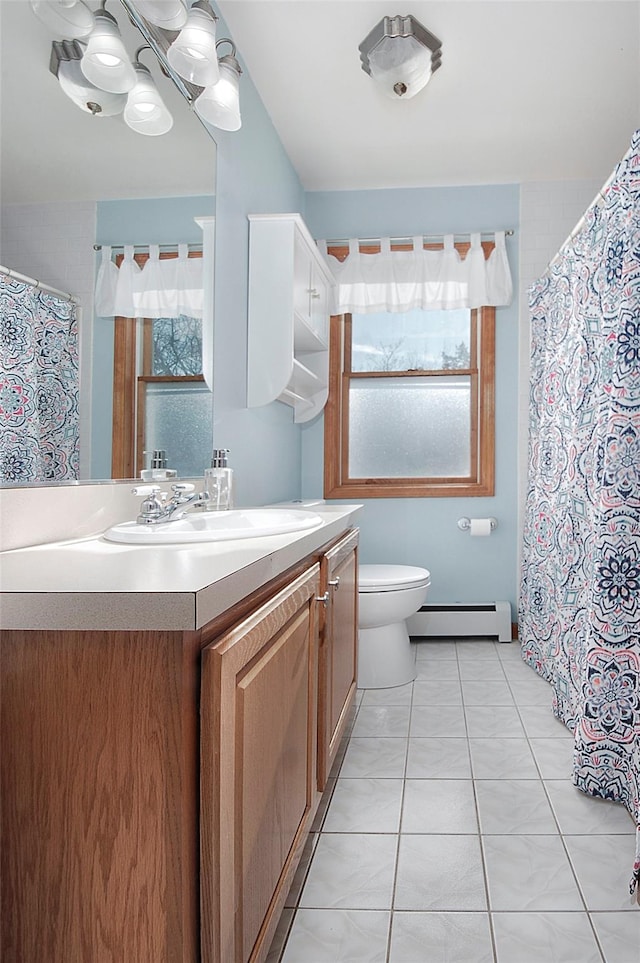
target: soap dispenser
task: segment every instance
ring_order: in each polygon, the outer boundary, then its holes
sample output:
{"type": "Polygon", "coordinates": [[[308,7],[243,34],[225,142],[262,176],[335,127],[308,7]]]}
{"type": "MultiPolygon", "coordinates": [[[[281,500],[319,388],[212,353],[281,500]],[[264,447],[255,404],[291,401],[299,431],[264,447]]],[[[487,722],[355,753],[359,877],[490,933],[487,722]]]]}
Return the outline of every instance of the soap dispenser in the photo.
{"type": "Polygon", "coordinates": [[[204,490],[209,494],[209,499],[205,504],[207,510],[212,511],[228,510],[233,508],[233,471],[228,465],[229,449],[214,449],[210,468],[206,469],[204,475],[204,490]]]}
{"type": "Polygon", "coordinates": [[[141,478],[146,481],[161,481],[177,477],[177,470],[167,468],[166,450],[157,449],[152,452],[144,451],[144,455],[151,454],[151,466],[141,471],[141,478]]]}

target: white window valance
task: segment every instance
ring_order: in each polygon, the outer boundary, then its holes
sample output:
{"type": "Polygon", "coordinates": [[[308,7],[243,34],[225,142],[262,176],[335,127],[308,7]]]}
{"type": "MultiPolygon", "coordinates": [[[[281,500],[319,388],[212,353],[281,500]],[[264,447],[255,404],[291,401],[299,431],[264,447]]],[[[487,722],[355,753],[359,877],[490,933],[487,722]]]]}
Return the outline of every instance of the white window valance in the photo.
{"type": "MultiPolygon", "coordinates": [[[[505,231],[495,233],[495,246],[486,260],[480,234],[471,234],[469,250],[463,259],[455,246],[453,235],[446,235],[440,249],[424,249],[424,237],[414,237],[412,250],[392,250],[390,238],[381,239],[379,253],[360,253],[360,240],[349,240],[349,254],[343,262],[329,255],[329,263],[336,280],[333,310],[334,314],[353,313],[402,312],[414,309],[437,310],[507,305],[511,301],[513,290],[505,243],[505,231]]],[[[324,255],[328,253],[327,243],[322,241],[317,243],[324,255]]]]}
{"type": "Polygon", "coordinates": [[[134,246],[124,246],[124,255],[119,267],[112,261],[112,248],[103,245],[101,261],[97,276],[95,296],[95,310],[97,315],[103,317],[119,316],[141,318],[176,317],[183,315],[195,318],[203,318],[204,291],[203,286],[203,257],[188,257],[188,244],[179,244],[177,257],[160,258],[159,245],[149,245],[149,256],[144,266],[140,267],[134,258],[134,246]]]}

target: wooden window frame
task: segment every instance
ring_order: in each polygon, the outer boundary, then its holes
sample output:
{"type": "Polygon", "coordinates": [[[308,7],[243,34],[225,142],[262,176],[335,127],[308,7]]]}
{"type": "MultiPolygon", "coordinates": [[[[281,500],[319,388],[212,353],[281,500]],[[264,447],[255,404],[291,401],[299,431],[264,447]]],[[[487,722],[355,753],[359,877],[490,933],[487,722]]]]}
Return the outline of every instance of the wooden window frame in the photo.
{"type": "Polygon", "coordinates": [[[477,497],[492,496],[495,492],[495,307],[483,307],[471,311],[471,367],[467,369],[451,369],[442,371],[420,370],[406,372],[351,372],[350,315],[331,316],[330,324],[329,389],[324,422],[324,498],[477,497]],[[472,407],[470,447],[471,455],[471,473],[466,478],[349,478],[348,473],[349,440],[348,436],[349,420],[348,402],[350,381],[362,378],[436,377],[468,374],[472,384],[472,407]]]}
{"type": "MultiPolygon", "coordinates": [[[[114,318],[114,371],[112,413],[112,455],[111,478],[137,478],[144,467],[144,435],[146,392],[147,384],[156,382],[173,383],[204,382],[204,375],[161,376],[152,374],[152,333],[153,319],[143,318],[141,371],[138,375],[137,338],[137,319],[118,316],[114,318]]],[[[134,259],[142,269],[149,257],[147,253],[134,254],[134,259]]],[[[178,252],[160,252],[161,259],[178,257],[178,252]]],[[[202,257],[202,251],[195,250],[188,253],[188,257],[202,257]]],[[[115,262],[120,265],[124,255],[118,255],[115,262]]]]}

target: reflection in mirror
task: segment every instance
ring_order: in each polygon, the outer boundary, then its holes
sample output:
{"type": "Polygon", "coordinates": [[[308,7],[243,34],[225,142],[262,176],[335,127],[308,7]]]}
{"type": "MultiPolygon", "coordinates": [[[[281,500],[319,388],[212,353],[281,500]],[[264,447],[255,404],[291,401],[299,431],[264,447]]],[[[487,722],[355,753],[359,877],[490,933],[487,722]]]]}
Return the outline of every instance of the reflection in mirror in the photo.
{"type": "MultiPolygon", "coordinates": [[[[150,245],[203,244],[202,217],[212,224],[215,213],[215,141],[168,78],[164,77],[150,51],[146,51],[148,65],[174,121],[171,131],[159,137],[145,137],[127,127],[121,116],[99,117],[79,109],[63,92],[49,68],[52,40],[61,40],[33,15],[29,4],[1,1],[0,6],[0,34],[3,80],[1,91],[1,190],[2,204],[0,264],[76,297],[79,302],[79,478],[85,480],[111,477],[114,363],[114,318],[94,317],[94,284],[100,256],[93,245],[150,245]]],[[[111,0],[111,11],[117,18],[125,45],[132,59],[143,40],[116,0],[111,0]]],[[[211,420],[212,393],[203,386],[202,407],[211,420]]],[[[160,443],[149,437],[150,446],[171,449],[171,436],[160,443]]],[[[212,316],[209,312],[206,352],[212,353],[211,332],[212,316]]],[[[211,451],[203,450],[198,472],[204,468],[211,451]]],[[[212,285],[212,259],[207,267],[207,284],[212,285]]],[[[206,447],[211,445],[211,431],[205,427],[206,447]]],[[[192,473],[197,466],[185,465],[183,472],[192,473]]]]}

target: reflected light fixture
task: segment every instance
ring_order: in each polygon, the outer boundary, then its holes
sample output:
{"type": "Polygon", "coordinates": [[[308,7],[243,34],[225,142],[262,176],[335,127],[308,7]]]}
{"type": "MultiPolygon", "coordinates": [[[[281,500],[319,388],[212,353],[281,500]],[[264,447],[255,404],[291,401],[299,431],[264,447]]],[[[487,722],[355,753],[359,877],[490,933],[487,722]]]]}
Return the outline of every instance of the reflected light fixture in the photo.
{"type": "Polygon", "coordinates": [[[241,123],[239,96],[239,81],[242,71],[236,56],[236,48],[232,41],[225,38],[218,41],[217,46],[224,43],[230,44],[232,48],[232,53],[222,56],[219,60],[219,82],[205,88],[194,103],[194,109],[203,120],[222,130],[233,131],[240,129],[241,123]]]}
{"type": "Polygon", "coordinates": [[[153,136],[161,135],[169,131],[173,125],[173,119],[162,99],[155,84],[149,69],[138,60],[142,50],[150,49],[147,44],[136,50],[136,58],[133,64],[137,79],[134,88],[128,93],[123,115],[126,124],[133,130],[144,135],[153,136]]]}
{"type": "Polygon", "coordinates": [[[55,33],[70,40],[89,36],[95,24],[94,14],[82,0],[30,0],[30,5],[35,15],[55,33]]]}
{"type": "Polygon", "coordinates": [[[208,0],[196,0],[189,11],[186,23],[169,48],[167,58],[170,65],[182,78],[198,86],[207,87],[216,83],[220,76],[216,47],[216,28],[217,18],[208,0]]]}
{"type": "Polygon", "coordinates": [[[183,0],[137,0],[136,7],[140,14],[148,21],[165,30],[174,31],[181,30],[187,20],[187,9],[183,0]]]}
{"type": "Polygon", "coordinates": [[[383,17],[359,46],[362,69],[378,82],[388,96],[409,99],[426,86],[432,75],[441,65],[441,41],[431,33],[412,16],[383,17]]]}
{"type": "Polygon", "coordinates": [[[95,25],[88,39],[86,49],[81,62],[81,69],[87,79],[102,90],[115,93],[128,93],[136,84],[136,73],[130,61],[122,40],[116,19],[103,8],[106,0],[102,0],[102,7],[95,12],[95,25]]]}
{"type": "Polygon", "coordinates": [[[91,84],[82,72],[81,63],[84,51],[82,45],[76,40],[52,41],[50,70],[58,80],[64,93],[83,111],[99,117],[110,117],[121,113],[126,103],[127,94],[107,92],[91,84]]]}

